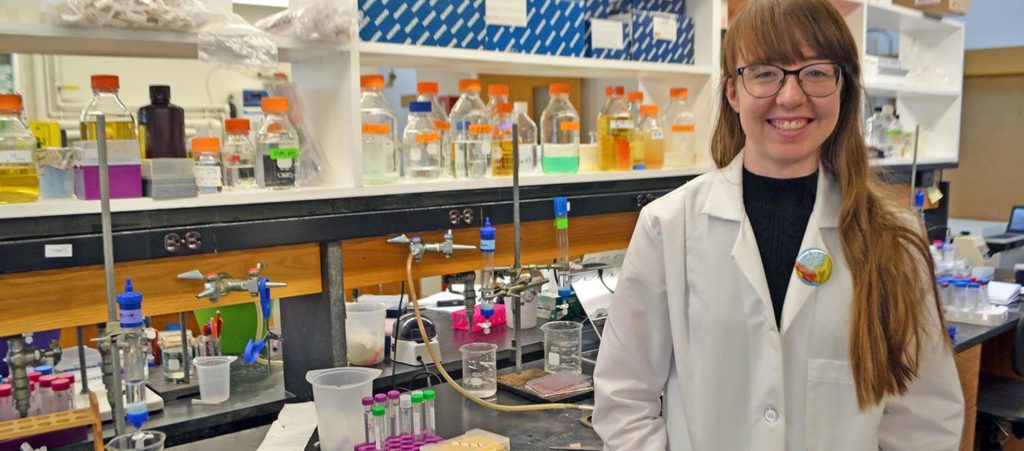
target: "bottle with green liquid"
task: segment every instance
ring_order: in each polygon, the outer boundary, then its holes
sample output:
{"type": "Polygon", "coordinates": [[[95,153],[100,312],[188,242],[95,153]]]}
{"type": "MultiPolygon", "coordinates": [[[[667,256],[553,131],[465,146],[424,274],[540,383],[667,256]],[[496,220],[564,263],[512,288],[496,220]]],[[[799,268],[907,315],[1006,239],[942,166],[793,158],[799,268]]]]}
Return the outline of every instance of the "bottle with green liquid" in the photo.
{"type": "Polygon", "coordinates": [[[544,174],[574,174],[578,172],[579,166],[580,121],[579,116],[569,99],[570,85],[557,83],[550,86],[551,101],[542,113],[541,121],[542,165],[544,174]]]}

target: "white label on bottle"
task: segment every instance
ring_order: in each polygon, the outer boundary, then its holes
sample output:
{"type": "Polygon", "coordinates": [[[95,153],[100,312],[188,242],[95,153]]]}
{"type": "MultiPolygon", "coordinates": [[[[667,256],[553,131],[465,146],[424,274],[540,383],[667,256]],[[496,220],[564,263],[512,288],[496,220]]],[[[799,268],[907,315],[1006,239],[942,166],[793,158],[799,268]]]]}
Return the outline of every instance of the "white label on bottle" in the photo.
{"type": "Polygon", "coordinates": [[[502,150],[500,146],[494,146],[491,150],[491,158],[495,161],[501,161],[502,159],[502,150]]]}
{"type": "Polygon", "coordinates": [[[294,159],[288,158],[283,158],[275,160],[278,168],[282,170],[288,170],[292,168],[294,159]]]}
{"type": "Polygon", "coordinates": [[[485,5],[485,20],[488,25],[501,25],[517,27],[527,27],[527,4],[526,0],[486,0],[485,5]]]}
{"type": "Polygon", "coordinates": [[[651,132],[651,139],[654,140],[660,140],[664,139],[664,132],[660,130],[656,130],[651,132]]]}
{"type": "Polygon", "coordinates": [[[436,142],[429,144],[426,147],[427,154],[432,157],[438,157],[440,152],[440,144],[436,142]]]}
{"type": "Polygon", "coordinates": [[[655,16],[653,19],[653,32],[655,40],[660,40],[673,42],[677,40],[678,22],[675,17],[667,17],[655,16]]]}
{"type": "Polygon", "coordinates": [[[557,353],[553,352],[548,354],[548,364],[551,366],[558,366],[560,363],[560,355],[557,353]]]}
{"type": "Polygon", "coordinates": [[[194,170],[196,181],[198,187],[211,188],[222,187],[221,171],[219,166],[199,166],[197,165],[194,170]]]}
{"type": "Polygon", "coordinates": [[[31,152],[30,150],[0,150],[0,164],[30,164],[33,162],[31,152]]]}
{"type": "Polygon", "coordinates": [[[73,248],[71,244],[58,244],[54,245],[44,245],[44,254],[45,258],[69,258],[73,256],[73,248]]]}
{"type": "Polygon", "coordinates": [[[610,128],[618,130],[627,129],[635,129],[634,122],[631,120],[610,120],[610,128]]]}
{"type": "Polygon", "coordinates": [[[620,50],[624,49],[623,29],[624,23],[612,20],[596,19],[591,19],[592,39],[592,47],[603,49],[620,50]]]}

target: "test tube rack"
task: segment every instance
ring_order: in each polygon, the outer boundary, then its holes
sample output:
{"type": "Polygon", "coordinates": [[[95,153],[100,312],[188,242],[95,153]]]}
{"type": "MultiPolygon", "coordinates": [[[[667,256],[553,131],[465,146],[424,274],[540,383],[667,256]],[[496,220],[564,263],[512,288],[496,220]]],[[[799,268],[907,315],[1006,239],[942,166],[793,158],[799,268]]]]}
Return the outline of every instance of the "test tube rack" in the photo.
{"type": "Polygon", "coordinates": [[[92,426],[94,451],[102,451],[104,447],[102,424],[100,417],[98,403],[94,392],[88,393],[89,405],[86,407],[49,414],[29,417],[0,422],[0,442],[30,437],[37,435],[85,426],[92,426]]]}

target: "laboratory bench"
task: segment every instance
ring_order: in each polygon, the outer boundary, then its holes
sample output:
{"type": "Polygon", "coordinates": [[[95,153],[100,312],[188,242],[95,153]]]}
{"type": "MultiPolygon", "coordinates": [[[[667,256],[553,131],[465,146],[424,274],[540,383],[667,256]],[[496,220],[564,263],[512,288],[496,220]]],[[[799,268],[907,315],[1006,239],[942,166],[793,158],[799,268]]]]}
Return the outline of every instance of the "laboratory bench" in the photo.
{"type": "MultiPolygon", "coordinates": [[[[197,396],[165,401],[163,410],[152,413],[144,428],[158,430],[167,434],[166,446],[174,446],[270,424],[274,421],[285,403],[299,401],[294,395],[285,390],[282,367],[248,366],[238,359],[232,364],[231,383],[231,398],[221,405],[193,405],[192,400],[197,396]]],[[[506,372],[511,371],[514,364],[513,329],[503,325],[486,334],[452,330],[450,313],[424,309],[423,314],[435,322],[440,343],[439,347],[445,369],[456,379],[461,376],[461,354],[458,349],[461,345],[474,342],[486,342],[498,345],[497,359],[499,368],[506,372]]],[[[393,363],[387,358],[382,364],[375,366],[383,372],[374,382],[374,391],[387,390],[393,385],[404,388],[421,388],[429,383],[424,376],[425,367],[393,363]]],[[[541,364],[543,349],[543,333],[539,327],[547,321],[541,319],[535,328],[523,330],[521,335],[526,366],[541,364]]],[[[583,350],[592,352],[599,346],[596,332],[586,324],[583,330],[583,350]]],[[[92,450],[91,441],[54,448],[63,451],[92,450]]],[[[426,362],[433,382],[443,382],[432,362],[426,362]]],[[[112,422],[106,422],[104,426],[104,437],[107,441],[114,435],[112,422]]],[[[460,396],[445,384],[437,390],[450,390],[451,395],[438,393],[450,400],[460,396]]],[[[448,404],[439,404],[439,409],[448,409],[448,404]]],[[[438,418],[446,411],[438,410],[438,418]]]]}
{"type": "MultiPolygon", "coordinates": [[[[582,449],[602,449],[602,443],[595,431],[579,422],[584,412],[566,410],[507,413],[490,410],[465,399],[448,383],[431,386],[436,393],[435,416],[439,435],[446,438],[453,438],[473,429],[481,429],[508,437],[513,450],[531,450],[568,449],[570,444],[578,443],[582,449]]],[[[487,400],[505,405],[526,405],[534,402],[499,388],[496,397],[487,400]]],[[[307,451],[317,451],[318,436],[315,430],[306,446],[307,451]]],[[[524,365],[524,368],[542,367],[543,362],[539,360],[524,365]]],[[[593,397],[578,401],[578,403],[593,405],[593,397]]],[[[499,371],[499,375],[513,373],[512,367],[499,371]]],[[[592,369],[585,364],[584,372],[592,373],[592,369]]]]}

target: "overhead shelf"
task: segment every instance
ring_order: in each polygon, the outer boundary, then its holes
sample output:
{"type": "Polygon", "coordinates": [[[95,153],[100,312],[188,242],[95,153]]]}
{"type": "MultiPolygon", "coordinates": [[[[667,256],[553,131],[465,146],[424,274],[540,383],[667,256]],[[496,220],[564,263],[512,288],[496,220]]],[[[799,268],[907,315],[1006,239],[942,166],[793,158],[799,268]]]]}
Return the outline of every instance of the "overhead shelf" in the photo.
{"type": "Polygon", "coordinates": [[[624,61],[574,57],[565,57],[451,48],[382,43],[361,42],[357,46],[361,66],[396,66],[477,73],[497,73],[511,75],[550,76],[570,76],[584,78],[667,78],[691,76],[705,78],[711,75],[710,67],[681,64],[624,61]]]}
{"type": "MultiPolygon", "coordinates": [[[[194,59],[198,57],[198,38],[196,33],[167,31],[66,27],[41,23],[14,22],[0,20],[0,53],[46,54],[67,55],[173,58],[194,59]]],[[[291,38],[278,38],[279,61],[290,61],[324,53],[345,51],[349,48],[346,44],[310,43],[291,38]]]]}
{"type": "MultiPolygon", "coordinates": [[[[405,182],[387,185],[360,187],[305,187],[292,190],[228,192],[181,199],[156,200],[149,198],[111,199],[111,212],[125,212],[209,207],[233,205],[258,205],[283,202],[392,195],[503,188],[511,188],[512,181],[510,177],[473,180],[445,180],[429,182],[405,182]]],[[[707,172],[710,168],[692,168],[643,171],[586,173],[566,175],[551,175],[533,174],[521,176],[521,186],[534,186],[650,179],[692,176],[707,172]]],[[[72,199],[45,199],[31,203],[0,205],[0,220],[20,218],[90,214],[97,214],[101,211],[99,200],[89,201],[72,199]]]]}
{"type": "Polygon", "coordinates": [[[909,33],[940,31],[948,32],[965,28],[963,23],[952,19],[926,15],[921,11],[903,6],[872,3],[867,3],[867,28],[879,28],[909,33]]]}
{"type": "Polygon", "coordinates": [[[865,87],[870,95],[875,96],[902,97],[943,97],[952,99],[960,96],[960,90],[949,88],[937,88],[908,83],[898,83],[874,80],[865,82],[865,87]]]}

